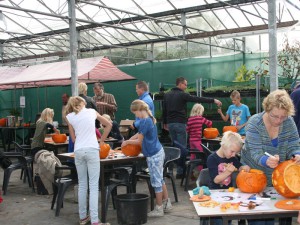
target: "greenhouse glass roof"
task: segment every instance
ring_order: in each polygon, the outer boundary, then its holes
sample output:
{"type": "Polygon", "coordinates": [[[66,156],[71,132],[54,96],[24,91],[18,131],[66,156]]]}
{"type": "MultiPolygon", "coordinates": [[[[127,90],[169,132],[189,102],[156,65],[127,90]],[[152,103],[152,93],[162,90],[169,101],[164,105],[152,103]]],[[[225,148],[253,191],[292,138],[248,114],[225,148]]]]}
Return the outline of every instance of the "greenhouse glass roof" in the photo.
{"type": "MultiPolygon", "coordinates": [[[[56,57],[67,56],[70,50],[69,13],[69,2],[75,1],[76,24],[78,43],[78,51],[82,53],[123,48],[144,51],[149,51],[149,47],[145,49],[141,45],[150,45],[156,43],[166,43],[172,41],[180,41],[202,45],[211,45],[215,47],[232,49],[236,48],[222,39],[236,36],[259,33],[266,33],[268,28],[268,5],[266,0],[229,0],[225,1],[215,0],[95,0],[0,0],[0,35],[2,63],[41,58],[52,60],[56,57]]],[[[276,1],[278,28],[288,30],[297,29],[299,17],[300,4],[298,0],[280,0],[276,1]]]]}

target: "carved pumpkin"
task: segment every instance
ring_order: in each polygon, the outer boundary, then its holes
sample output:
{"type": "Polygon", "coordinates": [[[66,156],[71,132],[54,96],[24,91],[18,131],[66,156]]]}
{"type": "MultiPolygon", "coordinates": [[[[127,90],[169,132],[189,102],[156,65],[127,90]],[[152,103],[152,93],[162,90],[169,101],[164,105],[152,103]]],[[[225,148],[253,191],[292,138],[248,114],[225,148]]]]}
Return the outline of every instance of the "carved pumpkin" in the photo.
{"type": "Polygon", "coordinates": [[[288,160],[279,164],[274,170],[272,174],[272,182],[274,187],[279,194],[287,198],[294,198],[300,196],[300,166],[299,164],[295,164],[293,160],[288,160]]]}
{"type": "Polygon", "coordinates": [[[216,138],[219,134],[218,129],[216,128],[205,128],[203,134],[206,139],[212,139],[216,138]]]}
{"type": "Polygon", "coordinates": [[[122,147],[121,149],[123,154],[127,156],[138,156],[141,152],[141,146],[139,145],[128,144],[128,145],[122,147]]]}
{"type": "Polygon", "coordinates": [[[266,188],[267,182],[267,178],[263,171],[256,169],[252,169],[248,172],[247,172],[243,170],[240,171],[236,178],[236,184],[240,191],[248,193],[257,193],[261,192],[266,188]]]}
{"type": "Polygon", "coordinates": [[[228,132],[226,131],[238,132],[237,128],[234,126],[224,126],[223,129],[223,133],[228,132]]]}
{"type": "Polygon", "coordinates": [[[0,121],[0,127],[6,127],[6,118],[1,118],[0,121]]]}
{"type": "Polygon", "coordinates": [[[52,136],[52,140],[56,143],[65,143],[67,139],[67,138],[66,134],[53,134],[52,136]]]}
{"type": "Polygon", "coordinates": [[[99,146],[101,147],[100,148],[99,155],[100,159],[105,159],[108,155],[110,151],[110,145],[108,144],[103,144],[99,146]]]}

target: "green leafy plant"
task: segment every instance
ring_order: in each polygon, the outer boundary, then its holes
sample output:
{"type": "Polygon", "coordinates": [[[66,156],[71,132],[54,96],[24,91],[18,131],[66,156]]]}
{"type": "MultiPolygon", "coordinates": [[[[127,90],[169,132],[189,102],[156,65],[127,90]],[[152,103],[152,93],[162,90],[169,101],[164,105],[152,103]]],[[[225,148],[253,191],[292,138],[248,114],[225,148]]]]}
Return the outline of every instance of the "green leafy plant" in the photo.
{"type": "Polygon", "coordinates": [[[235,78],[234,82],[241,82],[253,80],[255,79],[255,76],[258,72],[254,70],[248,70],[244,64],[242,65],[241,65],[235,73],[235,78]]]}
{"type": "MultiPolygon", "coordinates": [[[[278,60],[278,66],[280,69],[278,72],[279,76],[287,78],[291,80],[291,82],[295,82],[298,78],[300,74],[300,42],[298,41],[293,42],[295,43],[290,44],[287,38],[286,38],[283,45],[283,50],[279,52],[278,52],[277,56],[278,60]]],[[[269,66],[269,59],[267,58],[261,61],[262,65],[269,66]]],[[[262,69],[260,70],[266,75],[270,71],[262,69]]]]}
{"type": "Polygon", "coordinates": [[[19,114],[21,114],[19,110],[15,108],[11,108],[9,112],[10,114],[11,115],[17,117],[21,115],[19,114]]]}

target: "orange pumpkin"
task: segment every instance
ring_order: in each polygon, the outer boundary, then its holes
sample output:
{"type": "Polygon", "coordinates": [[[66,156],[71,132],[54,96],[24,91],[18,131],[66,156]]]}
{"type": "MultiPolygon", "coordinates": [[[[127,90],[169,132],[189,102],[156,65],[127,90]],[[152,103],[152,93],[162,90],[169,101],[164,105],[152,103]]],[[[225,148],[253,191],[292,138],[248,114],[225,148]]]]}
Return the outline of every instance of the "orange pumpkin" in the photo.
{"type": "Polygon", "coordinates": [[[272,174],[272,182],[274,187],[279,194],[287,198],[294,198],[300,196],[300,166],[299,164],[295,164],[293,160],[286,160],[278,165],[274,170],[272,174]]]}
{"type": "Polygon", "coordinates": [[[223,133],[228,132],[226,131],[238,132],[237,128],[234,126],[224,126],[223,129],[223,133]]]}
{"type": "Polygon", "coordinates": [[[4,118],[1,118],[0,121],[0,127],[6,127],[6,120],[8,119],[4,118]]]}
{"type": "Polygon", "coordinates": [[[261,192],[266,188],[267,182],[267,178],[263,171],[256,169],[250,169],[249,173],[243,170],[240,171],[236,178],[236,184],[240,191],[248,193],[257,193],[261,192]]]}
{"type": "Polygon", "coordinates": [[[67,138],[66,134],[53,134],[52,136],[52,140],[56,143],[65,143],[67,139],[67,138]]]}
{"type": "Polygon", "coordinates": [[[216,128],[205,128],[203,134],[206,139],[212,139],[216,138],[219,134],[218,129],[216,128]]]}
{"type": "Polygon", "coordinates": [[[127,145],[122,147],[121,150],[124,155],[129,156],[137,156],[141,153],[141,149],[142,149],[140,145],[137,145],[129,144],[127,145]]]}
{"type": "Polygon", "coordinates": [[[110,145],[108,144],[103,144],[99,146],[101,147],[100,148],[99,155],[100,159],[105,159],[108,155],[110,151],[110,145]]]}

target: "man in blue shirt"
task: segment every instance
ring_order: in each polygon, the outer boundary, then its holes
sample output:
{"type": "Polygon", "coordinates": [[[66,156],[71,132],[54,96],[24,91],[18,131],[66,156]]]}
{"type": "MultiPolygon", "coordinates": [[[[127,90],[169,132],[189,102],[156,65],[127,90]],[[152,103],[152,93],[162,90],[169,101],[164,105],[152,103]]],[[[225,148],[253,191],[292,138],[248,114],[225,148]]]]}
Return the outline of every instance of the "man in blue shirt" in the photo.
{"type": "MultiPolygon", "coordinates": [[[[150,111],[151,111],[153,116],[155,116],[155,112],[154,105],[153,101],[150,95],[149,96],[149,91],[147,83],[144,81],[139,81],[136,85],[136,92],[139,97],[137,98],[140,100],[144,101],[149,107],[150,111]]],[[[139,127],[140,119],[138,118],[137,117],[134,123],[132,128],[137,128],[139,127]]]]}

